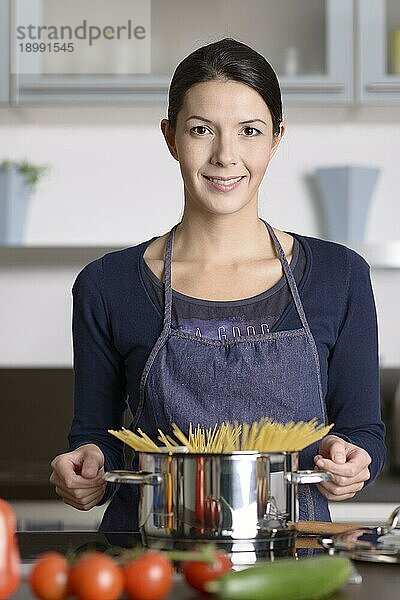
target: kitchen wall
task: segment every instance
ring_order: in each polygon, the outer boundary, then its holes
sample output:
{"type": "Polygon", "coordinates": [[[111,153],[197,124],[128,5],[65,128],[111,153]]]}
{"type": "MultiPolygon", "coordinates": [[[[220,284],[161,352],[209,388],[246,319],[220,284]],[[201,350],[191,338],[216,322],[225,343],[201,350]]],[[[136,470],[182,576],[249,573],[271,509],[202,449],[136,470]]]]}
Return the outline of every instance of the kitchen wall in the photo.
{"type": "MultiPolygon", "coordinates": [[[[77,108],[73,109],[43,108],[0,111],[0,158],[28,158],[36,163],[51,165],[51,172],[38,186],[30,210],[26,233],[26,244],[45,246],[129,246],[164,232],[181,216],[183,189],[178,163],[170,156],[158,124],[166,113],[166,105],[155,107],[77,108]]],[[[381,243],[400,239],[400,205],[398,201],[398,167],[400,124],[395,109],[373,108],[367,115],[354,109],[289,109],[285,113],[287,129],[279,150],[269,167],[260,191],[260,211],[274,226],[313,236],[322,235],[318,204],[311,175],[316,167],[347,164],[377,166],[382,169],[375,191],[365,241],[381,243]]],[[[70,327],[71,285],[82,265],[70,264],[66,258],[53,266],[43,264],[27,267],[0,263],[0,365],[5,366],[67,366],[72,362],[70,327]]],[[[381,334],[381,359],[385,366],[400,366],[400,328],[395,298],[400,296],[400,270],[373,270],[373,280],[378,306],[381,334]]]]}
{"type": "MultiPolygon", "coordinates": [[[[114,110],[114,123],[102,123],[113,115],[113,111],[98,110],[98,121],[90,108],[67,112],[63,123],[64,108],[53,109],[59,123],[30,122],[47,110],[37,109],[33,116],[22,109],[18,112],[7,111],[7,119],[0,114],[0,157],[18,158],[26,156],[38,163],[51,163],[52,173],[40,184],[31,207],[26,235],[26,243],[44,245],[131,244],[165,231],[179,216],[182,204],[183,189],[178,164],[170,155],[161,134],[159,123],[166,113],[166,107],[126,109],[117,106],[114,110]],[[84,122],[67,122],[73,118],[84,122]]],[[[299,109],[286,112],[287,131],[279,150],[269,167],[261,189],[260,198],[261,212],[276,226],[306,234],[319,236],[320,232],[315,203],[308,179],[316,167],[343,164],[352,164],[382,167],[382,171],[374,195],[366,240],[377,241],[400,239],[400,206],[398,200],[398,165],[400,130],[398,115],[394,114],[393,121],[384,114],[391,110],[381,107],[370,120],[357,121],[357,114],[343,112],[341,118],[331,109],[304,109],[299,118],[299,109]]]]}

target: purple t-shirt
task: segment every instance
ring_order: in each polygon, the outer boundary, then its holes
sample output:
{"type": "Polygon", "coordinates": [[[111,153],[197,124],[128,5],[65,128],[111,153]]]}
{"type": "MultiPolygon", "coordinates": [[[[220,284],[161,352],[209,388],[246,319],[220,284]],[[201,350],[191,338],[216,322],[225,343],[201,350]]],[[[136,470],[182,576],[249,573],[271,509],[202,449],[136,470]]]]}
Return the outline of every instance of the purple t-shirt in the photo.
{"type": "MultiPolygon", "coordinates": [[[[172,319],[172,327],[192,335],[209,339],[218,340],[268,333],[279,319],[292,297],[285,274],[275,285],[262,293],[247,299],[231,301],[216,301],[204,300],[190,297],[173,290],[172,319]]],[[[162,312],[164,304],[164,288],[163,284],[142,259],[141,266],[144,282],[152,299],[162,312]]],[[[300,243],[295,238],[292,259],[290,263],[297,285],[304,273],[306,262],[305,252],[300,243]]]]}

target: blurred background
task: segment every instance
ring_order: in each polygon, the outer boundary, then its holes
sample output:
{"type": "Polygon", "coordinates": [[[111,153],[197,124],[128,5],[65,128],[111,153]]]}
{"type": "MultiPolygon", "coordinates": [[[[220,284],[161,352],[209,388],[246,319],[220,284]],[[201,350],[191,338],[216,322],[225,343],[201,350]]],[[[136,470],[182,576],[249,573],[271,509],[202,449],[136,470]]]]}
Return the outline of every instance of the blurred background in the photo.
{"type": "Polygon", "coordinates": [[[168,84],[177,64],[194,49],[227,36],[245,42],[265,56],[276,70],[282,88],[286,134],[267,172],[260,193],[260,215],[281,229],[341,242],[357,250],[370,263],[379,321],[382,408],[388,431],[389,456],[383,476],[354,499],[331,506],[335,520],[383,521],[400,499],[400,442],[395,430],[400,426],[400,325],[398,311],[400,292],[400,214],[399,191],[400,118],[400,3],[396,0],[201,0],[79,0],[0,0],[0,393],[2,412],[0,431],[0,494],[14,504],[20,529],[96,528],[104,506],[83,514],[62,504],[48,483],[50,459],[67,449],[67,435],[72,413],[71,287],[77,274],[85,264],[111,250],[130,246],[165,232],[181,217],[183,190],[179,167],[170,155],[161,134],[160,120],[167,116],[168,84]]]}

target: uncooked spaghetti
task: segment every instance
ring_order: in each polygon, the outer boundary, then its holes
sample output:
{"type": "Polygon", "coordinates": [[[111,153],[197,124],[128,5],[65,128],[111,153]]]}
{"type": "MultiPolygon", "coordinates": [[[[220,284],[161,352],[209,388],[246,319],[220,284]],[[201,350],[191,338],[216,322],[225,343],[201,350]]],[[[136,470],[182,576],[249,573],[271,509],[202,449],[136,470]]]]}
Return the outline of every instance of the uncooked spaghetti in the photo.
{"type": "Polygon", "coordinates": [[[154,452],[160,452],[166,449],[172,452],[177,451],[178,447],[185,446],[188,452],[197,453],[230,453],[236,451],[281,452],[299,451],[321,439],[330,431],[334,424],[329,425],[317,424],[317,419],[314,418],[307,422],[297,422],[279,423],[267,417],[250,424],[246,423],[241,424],[225,422],[219,425],[215,423],[214,427],[204,428],[199,425],[195,428],[190,424],[187,437],[175,423],[171,425],[173,436],[166,434],[159,429],[158,440],[163,444],[160,446],[138,427],[137,434],[123,427],[120,431],[109,430],[107,431],[137,451],[154,452]]]}

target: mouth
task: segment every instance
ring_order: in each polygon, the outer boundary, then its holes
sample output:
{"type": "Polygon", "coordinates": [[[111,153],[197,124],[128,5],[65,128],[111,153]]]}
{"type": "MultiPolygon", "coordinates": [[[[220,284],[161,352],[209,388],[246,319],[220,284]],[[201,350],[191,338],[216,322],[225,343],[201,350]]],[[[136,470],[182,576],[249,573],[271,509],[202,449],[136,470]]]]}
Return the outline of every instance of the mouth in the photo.
{"type": "Polygon", "coordinates": [[[230,191],[236,188],[240,183],[245,176],[241,176],[228,178],[216,178],[203,175],[204,178],[210,183],[212,187],[221,191],[230,191]]]}
{"type": "Polygon", "coordinates": [[[231,185],[235,183],[244,177],[245,176],[229,177],[231,178],[223,177],[213,177],[204,175],[205,178],[216,183],[228,184],[231,185]]]}

